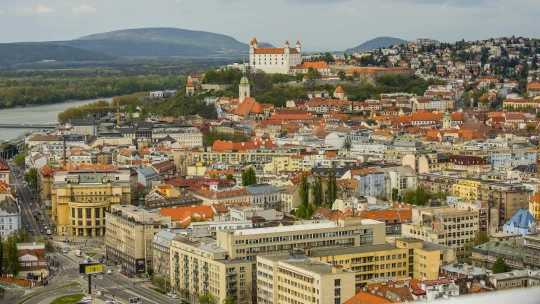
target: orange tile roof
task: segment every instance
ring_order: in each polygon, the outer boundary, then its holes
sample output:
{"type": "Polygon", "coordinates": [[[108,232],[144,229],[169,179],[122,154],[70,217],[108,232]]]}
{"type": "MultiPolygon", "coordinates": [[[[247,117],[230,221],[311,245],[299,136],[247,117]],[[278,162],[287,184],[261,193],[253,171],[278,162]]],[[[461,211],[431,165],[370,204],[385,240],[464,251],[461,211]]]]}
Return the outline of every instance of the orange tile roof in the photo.
{"type": "Polygon", "coordinates": [[[226,151],[231,150],[246,151],[247,149],[266,148],[272,148],[278,146],[269,140],[254,139],[253,141],[245,142],[235,142],[223,141],[219,140],[215,141],[212,147],[212,151],[226,151]]]}
{"type": "Polygon", "coordinates": [[[412,209],[403,209],[401,210],[382,210],[366,211],[360,212],[360,217],[364,219],[369,219],[381,221],[388,220],[389,223],[393,223],[396,219],[397,223],[410,222],[412,219],[412,209]]]}
{"type": "Polygon", "coordinates": [[[334,94],[337,93],[345,93],[345,92],[341,86],[339,86],[334,90],[334,94]]]}
{"type": "Polygon", "coordinates": [[[205,221],[214,217],[214,212],[211,206],[195,206],[193,207],[182,207],[162,208],[157,211],[163,216],[170,216],[172,222],[179,222],[179,226],[187,226],[191,222],[191,218],[193,217],[198,220],[202,220],[205,221]]]}
{"type": "Polygon", "coordinates": [[[324,61],[320,61],[316,62],[305,62],[301,64],[295,66],[290,69],[307,69],[311,68],[316,69],[329,69],[329,68],[328,64],[324,61]]]}
{"type": "Polygon", "coordinates": [[[290,120],[313,121],[314,119],[314,117],[308,114],[275,114],[271,116],[270,116],[269,120],[290,120]]]}
{"type": "Polygon", "coordinates": [[[194,85],[190,80],[188,83],[187,81],[186,87],[194,87],[194,85]]]}
{"type": "Polygon", "coordinates": [[[392,301],[384,297],[374,294],[367,292],[361,291],[357,293],[352,297],[343,303],[344,304],[380,304],[393,303],[392,301]]]}

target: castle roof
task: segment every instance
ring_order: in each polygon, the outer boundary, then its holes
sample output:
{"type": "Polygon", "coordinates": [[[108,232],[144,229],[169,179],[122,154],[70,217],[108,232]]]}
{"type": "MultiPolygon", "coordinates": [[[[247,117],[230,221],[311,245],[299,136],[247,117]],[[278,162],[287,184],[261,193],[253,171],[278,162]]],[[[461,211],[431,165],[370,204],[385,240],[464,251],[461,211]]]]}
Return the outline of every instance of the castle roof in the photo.
{"type": "Polygon", "coordinates": [[[341,86],[339,86],[334,90],[334,94],[339,93],[345,93],[345,92],[341,86]]]}
{"type": "Polygon", "coordinates": [[[186,87],[194,87],[194,85],[190,80],[188,83],[187,81],[186,87]]]}

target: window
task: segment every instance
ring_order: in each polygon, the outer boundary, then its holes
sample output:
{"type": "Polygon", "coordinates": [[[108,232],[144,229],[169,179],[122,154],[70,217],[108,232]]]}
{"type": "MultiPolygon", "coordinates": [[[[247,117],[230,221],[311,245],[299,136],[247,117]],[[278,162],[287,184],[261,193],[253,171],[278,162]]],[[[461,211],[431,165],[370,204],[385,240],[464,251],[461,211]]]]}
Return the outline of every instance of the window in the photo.
{"type": "Polygon", "coordinates": [[[341,280],[339,279],[335,279],[335,285],[336,287],[340,286],[341,280]]]}
{"type": "Polygon", "coordinates": [[[336,288],[335,290],[335,294],[336,298],[338,295],[339,297],[341,293],[340,290],[341,292],[340,288],[336,288]]]}

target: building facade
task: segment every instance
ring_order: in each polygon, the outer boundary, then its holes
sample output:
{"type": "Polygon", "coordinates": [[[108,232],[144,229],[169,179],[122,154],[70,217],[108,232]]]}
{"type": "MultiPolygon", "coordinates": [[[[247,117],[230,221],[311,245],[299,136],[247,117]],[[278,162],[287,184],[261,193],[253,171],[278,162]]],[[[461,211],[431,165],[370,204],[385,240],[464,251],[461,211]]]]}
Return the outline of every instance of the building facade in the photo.
{"type": "Polygon", "coordinates": [[[249,62],[251,70],[261,70],[267,73],[272,73],[289,74],[291,67],[301,64],[302,59],[301,52],[301,46],[298,40],[294,48],[290,47],[289,42],[285,41],[284,47],[280,48],[271,47],[267,48],[260,48],[256,39],[254,38],[250,43],[250,58],[249,62]]]}
{"type": "Polygon", "coordinates": [[[157,211],[148,211],[132,205],[113,205],[105,217],[106,225],[105,244],[106,256],[108,260],[119,262],[126,271],[130,273],[146,273],[147,268],[152,267],[154,244],[153,246],[154,235],[162,230],[170,221],[170,217],[161,216],[157,211]]]}
{"type": "Polygon", "coordinates": [[[51,202],[52,206],[51,215],[52,222],[56,224],[56,231],[59,235],[90,236],[101,236],[105,234],[105,212],[109,210],[111,205],[131,202],[130,174],[129,170],[105,170],[83,170],[57,171],[54,176],[51,188],[51,202]]]}
{"type": "Polygon", "coordinates": [[[412,210],[413,214],[412,219],[412,223],[402,224],[402,235],[406,237],[414,238],[438,244],[445,245],[455,248],[458,260],[466,259],[470,258],[471,252],[465,245],[473,239],[478,231],[478,211],[460,210],[460,209],[444,207],[420,207],[412,210]]]}
{"type": "Polygon", "coordinates": [[[353,283],[355,275],[352,271],[345,269],[340,265],[332,265],[324,262],[308,259],[303,251],[293,250],[288,253],[265,256],[261,256],[257,258],[257,303],[269,304],[280,303],[330,303],[339,304],[343,303],[355,294],[355,289],[353,283]]]}

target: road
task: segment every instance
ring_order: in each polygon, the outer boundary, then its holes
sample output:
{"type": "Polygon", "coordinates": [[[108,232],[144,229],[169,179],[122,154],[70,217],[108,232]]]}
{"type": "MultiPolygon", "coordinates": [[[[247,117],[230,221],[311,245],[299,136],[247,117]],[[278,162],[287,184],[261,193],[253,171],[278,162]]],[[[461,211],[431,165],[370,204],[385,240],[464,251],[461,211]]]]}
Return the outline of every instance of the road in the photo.
{"type": "MultiPolygon", "coordinates": [[[[26,302],[30,304],[37,304],[48,303],[50,299],[62,295],[88,292],[88,281],[79,274],[79,264],[83,262],[83,258],[75,256],[74,251],[81,248],[83,253],[91,252],[100,254],[104,252],[102,238],[88,238],[73,237],[74,243],[64,243],[65,237],[55,236],[53,231],[53,242],[55,246],[62,248],[69,247],[70,253],[57,252],[50,257],[59,262],[59,269],[48,285],[8,292],[0,302],[5,303],[13,303],[37,293],[42,293],[26,302]],[[53,289],[70,283],[79,282],[81,286],[53,290],[53,289]]],[[[180,303],[180,300],[175,300],[149,289],[150,284],[145,279],[129,278],[118,272],[113,265],[113,274],[96,275],[92,279],[92,292],[95,296],[98,291],[106,296],[97,298],[110,298],[114,295],[115,299],[127,303],[129,298],[140,297],[144,303],[152,303],[156,304],[167,303],[180,303]]],[[[12,169],[10,173],[11,185],[16,191],[18,195],[18,202],[22,215],[22,228],[33,232],[33,240],[41,240],[45,235],[42,221],[35,221],[34,214],[39,210],[50,229],[50,223],[45,210],[40,208],[33,198],[32,192],[24,183],[23,173],[18,167],[11,164],[12,169]]],[[[94,261],[101,256],[94,256],[94,261]]]]}
{"type": "MultiPolygon", "coordinates": [[[[35,221],[34,214],[34,210],[38,210],[43,216],[44,212],[37,205],[33,198],[33,194],[28,187],[24,185],[24,178],[21,169],[16,166],[12,165],[10,172],[10,176],[11,186],[16,190],[18,197],[18,203],[21,213],[22,225],[20,228],[31,231],[34,238],[34,240],[40,240],[44,236],[40,231],[44,229],[38,225],[41,224],[35,221]]],[[[44,220],[48,218],[44,216],[44,220]]]]}

